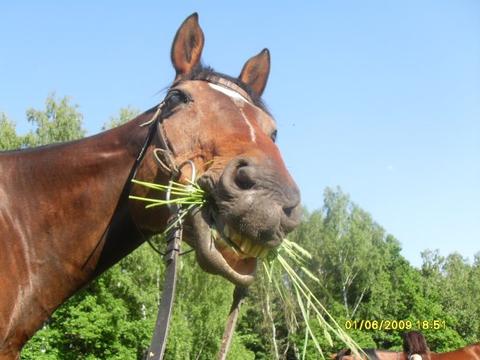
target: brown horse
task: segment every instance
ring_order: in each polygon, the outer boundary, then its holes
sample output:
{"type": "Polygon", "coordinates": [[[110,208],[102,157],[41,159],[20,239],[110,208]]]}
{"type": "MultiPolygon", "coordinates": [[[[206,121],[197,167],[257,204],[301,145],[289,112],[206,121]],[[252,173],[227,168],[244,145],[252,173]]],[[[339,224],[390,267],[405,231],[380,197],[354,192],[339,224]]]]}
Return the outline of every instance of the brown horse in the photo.
{"type": "MultiPolygon", "coordinates": [[[[438,353],[430,352],[424,355],[421,355],[422,360],[480,360],[480,343],[470,345],[454,351],[442,353],[438,353]]],[[[409,360],[409,355],[405,352],[398,352],[381,350],[365,349],[366,356],[361,357],[361,359],[374,360],[409,360]]],[[[344,350],[334,356],[334,360],[359,360],[359,358],[351,354],[350,350],[344,350]]]]}
{"type": "MultiPolygon", "coordinates": [[[[403,352],[386,351],[382,350],[366,349],[362,351],[366,354],[360,359],[377,360],[414,360],[418,359],[427,360],[480,360],[480,344],[474,344],[454,351],[443,353],[438,353],[430,352],[424,336],[419,332],[413,331],[404,334],[403,341],[403,352]]],[[[332,357],[336,360],[359,360],[357,356],[351,354],[351,350],[343,350],[332,357]]]]}
{"type": "Polygon", "coordinates": [[[146,126],[159,109],[155,107],[120,127],[79,141],[25,150],[5,152],[0,155],[0,359],[17,359],[21,348],[57,307],[84,285],[132,251],[150,236],[164,231],[169,211],[161,208],[145,210],[143,204],[128,199],[129,194],[154,196],[144,189],[129,184],[132,176],[142,180],[166,184],[171,176],[170,172],[159,166],[153,155],[156,148],[170,148],[175,165],[180,168],[180,182],[191,177],[191,166],[180,167],[187,159],[194,163],[198,173],[198,183],[209,195],[209,205],[189,216],[185,224],[185,239],[195,250],[199,264],[206,271],[223,276],[238,286],[248,286],[254,279],[257,257],[261,252],[279,245],[285,235],[300,222],[299,190],[288,173],[275,142],[276,128],[274,120],[262,104],[260,97],[266,85],[270,67],[270,55],[266,49],[247,61],[238,78],[221,75],[199,63],[205,38],[194,13],[179,27],[172,46],[171,57],[176,77],[162,105],[160,119],[146,126]],[[221,235],[212,237],[212,227],[221,235]]]}

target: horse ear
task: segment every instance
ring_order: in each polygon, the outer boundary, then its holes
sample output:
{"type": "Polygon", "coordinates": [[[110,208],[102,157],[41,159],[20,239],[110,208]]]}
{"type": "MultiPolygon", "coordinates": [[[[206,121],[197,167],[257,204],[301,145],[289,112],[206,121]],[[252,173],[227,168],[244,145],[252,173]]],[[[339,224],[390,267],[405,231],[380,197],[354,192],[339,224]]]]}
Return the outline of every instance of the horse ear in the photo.
{"type": "Polygon", "coordinates": [[[254,92],[258,95],[261,96],[265,88],[268,78],[270,70],[270,54],[268,49],[263,49],[260,53],[253,57],[248,60],[244,65],[239,77],[240,80],[251,87],[254,92]]]}
{"type": "Polygon", "coordinates": [[[172,63],[176,71],[176,79],[183,75],[187,74],[199,64],[204,43],[204,36],[198,22],[198,13],[193,13],[181,25],[176,34],[172,45],[171,56],[172,63]]]}

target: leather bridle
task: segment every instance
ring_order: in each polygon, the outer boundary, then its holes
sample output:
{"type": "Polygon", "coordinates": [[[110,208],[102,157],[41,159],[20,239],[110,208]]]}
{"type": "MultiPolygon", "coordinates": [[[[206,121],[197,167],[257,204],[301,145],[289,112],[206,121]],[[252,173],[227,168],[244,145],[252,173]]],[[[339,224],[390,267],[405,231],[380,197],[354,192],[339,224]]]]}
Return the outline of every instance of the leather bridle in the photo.
{"type": "MultiPolygon", "coordinates": [[[[183,230],[181,216],[182,209],[177,205],[169,206],[170,216],[167,222],[166,250],[163,256],[166,264],[165,279],[161,301],[159,305],[157,318],[150,346],[145,356],[145,360],[160,360],[164,357],[175,295],[177,275],[177,266],[183,230]]],[[[167,117],[162,117],[165,106],[165,99],[158,106],[151,119],[139,126],[149,126],[147,136],[137,157],[130,173],[127,184],[134,178],[150,144],[151,144],[156,134],[161,147],[154,149],[153,153],[159,166],[169,177],[170,181],[177,181],[183,166],[189,163],[192,168],[192,177],[196,176],[193,162],[188,160],[177,167],[174,157],[173,151],[164,130],[162,121],[167,117]]],[[[240,307],[247,294],[247,289],[236,286],[234,292],[230,313],[227,320],[218,357],[219,360],[225,360],[230,347],[240,307]]]]}

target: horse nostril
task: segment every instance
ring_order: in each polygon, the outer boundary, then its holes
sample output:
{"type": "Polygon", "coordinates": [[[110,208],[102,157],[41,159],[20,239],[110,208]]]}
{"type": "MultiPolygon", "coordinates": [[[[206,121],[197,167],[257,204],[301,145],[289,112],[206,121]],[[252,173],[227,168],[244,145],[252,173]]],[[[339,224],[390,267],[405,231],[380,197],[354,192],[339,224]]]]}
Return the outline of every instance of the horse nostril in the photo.
{"type": "Polygon", "coordinates": [[[287,217],[291,217],[292,213],[296,206],[293,206],[289,207],[285,207],[284,206],[283,211],[287,217]]]}
{"type": "Polygon", "coordinates": [[[237,187],[243,190],[248,190],[252,188],[255,184],[254,180],[252,178],[252,169],[247,165],[242,165],[237,168],[234,180],[237,187]]]}
{"type": "Polygon", "coordinates": [[[290,232],[300,224],[301,218],[301,207],[299,204],[292,206],[284,206],[282,209],[285,215],[285,216],[282,220],[282,228],[285,233],[289,233],[290,232]]]}

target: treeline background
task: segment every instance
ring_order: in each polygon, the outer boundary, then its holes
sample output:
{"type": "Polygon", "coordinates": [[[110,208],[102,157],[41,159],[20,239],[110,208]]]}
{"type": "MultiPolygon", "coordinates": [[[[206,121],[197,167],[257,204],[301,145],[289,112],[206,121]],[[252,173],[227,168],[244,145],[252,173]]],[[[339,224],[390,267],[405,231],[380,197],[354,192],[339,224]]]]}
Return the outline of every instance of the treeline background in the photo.
{"type": "MultiPolygon", "coordinates": [[[[434,250],[424,250],[420,268],[413,267],[401,254],[401,244],[345,193],[340,188],[326,188],[323,208],[305,213],[303,223],[289,238],[310,251],[313,257],[306,267],[321,280],[321,285],[304,279],[340,325],[344,325],[346,320],[412,320],[415,330],[422,330],[432,351],[448,351],[480,340],[480,252],[467,259],[456,253],[444,257],[434,250]],[[441,329],[417,329],[416,322],[425,320],[445,322],[446,327],[441,329]]],[[[162,287],[164,267],[162,259],[147,245],[143,245],[60,307],[22,351],[22,359],[52,360],[57,359],[141,359],[150,342],[162,287]]],[[[192,254],[182,257],[174,315],[167,350],[166,359],[213,359],[219,347],[224,324],[230,306],[233,286],[222,278],[209,275],[199,269],[192,254]]],[[[251,287],[248,299],[242,310],[229,359],[301,359],[305,348],[306,360],[319,358],[311,341],[305,344],[305,327],[284,304],[259,270],[259,280],[251,287]]],[[[13,121],[0,111],[0,150],[23,148],[82,138],[85,134],[80,111],[67,97],[59,98],[52,94],[46,100],[44,109],[28,109],[26,116],[33,129],[26,134],[18,135],[13,121]]],[[[401,349],[401,331],[367,330],[352,330],[348,332],[361,346],[387,349],[401,349]]],[[[335,338],[330,344],[316,320],[309,323],[317,335],[326,354],[336,352],[345,346],[335,338]]],[[[107,122],[102,129],[107,129],[133,118],[139,111],[126,107],[107,122]]]]}

